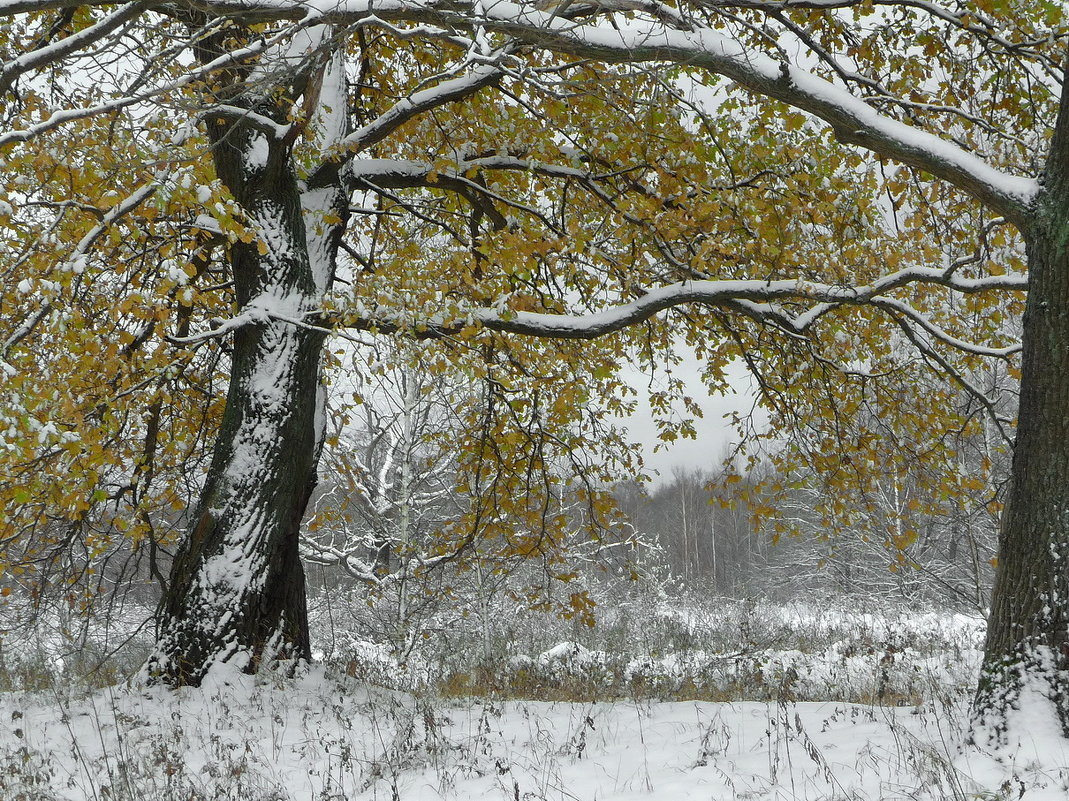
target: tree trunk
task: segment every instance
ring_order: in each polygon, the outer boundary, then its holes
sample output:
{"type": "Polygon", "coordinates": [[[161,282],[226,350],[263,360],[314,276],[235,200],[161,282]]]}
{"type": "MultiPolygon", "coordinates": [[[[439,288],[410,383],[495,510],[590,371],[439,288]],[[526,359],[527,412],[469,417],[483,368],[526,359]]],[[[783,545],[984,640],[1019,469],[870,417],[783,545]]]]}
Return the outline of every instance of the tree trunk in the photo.
{"type": "Polygon", "coordinates": [[[309,658],[310,651],[303,570],[298,551],[300,524],[315,481],[319,379],[323,334],[292,323],[318,310],[323,289],[313,272],[298,186],[287,145],[241,126],[210,124],[217,171],[243,209],[257,241],[232,244],[230,256],[239,313],[247,321],[235,331],[229,393],[209,472],[186,539],[175,561],[160,615],[157,647],[145,667],[146,679],[175,686],[198,685],[214,663],[230,663],[251,674],[266,661],[309,658]]]}
{"type": "Polygon", "coordinates": [[[978,739],[1004,742],[1013,711],[1027,705],[1033,715],[1036,702],[1050,708],[1069,737],[1069,610],[1069,100],[1063,95],[1042,190],[1033,221],[1025,232],[1029,269],[1029,290],[1023,324],[1021,393],[1010,490],[1000,532],[999,557],[985,647],[984,664],[974,706],[978,739]]]}
{"type": "MultiPolygon", "coordinates": [[[[214,664],[226,663],[251,673],[270,662],[311,658],[304,575],[299,555],[300,525],[316,482],[316,469],[323,436],[325,395],[319,379],[325,332],[306,324],[315,322],[332,283],[341,236],[350,213],[339,169],[324,169],[314,187],[302,181],[292,148],[298,136],[326,151],[347,132],[344,54],[330,48],[330,28],[316,25],[306,32],[305,51],[289,53],[276,74],[256,74],[241,66],[213,74],[212,89],[228,108],[248,109],[248,114],[225,112],[204,118],[216,172],[241,209],[248,236],[231,243],[229,254],[237,308],[229,389],[208,475],[159,610],[157,645],[142,671],[146,680],[176,686],[199,684],[214,664]],[[305,120],[291,127],[294,99],[303,97],[305,120]]],[[[207,65],[232,49],[238,30],[229,29],[198,41],[198,59],[207,65]]]]}
{"type": "Polygon", "coordinates": [[[214,662],[227,662],[253,673],[265,659],[308,659],[310,651],[303,570],[298,553],[300,523],[314,483],[315,404],[300,402],[317,394],[321,338],[317,335],[273,323],[245,329],[235,338],[233,373],[224,417],[208,478],[188,536],[173,566],[163,608],[158,646],[147,667],[150,680],[177,686],[198,684],[214,662]]]}

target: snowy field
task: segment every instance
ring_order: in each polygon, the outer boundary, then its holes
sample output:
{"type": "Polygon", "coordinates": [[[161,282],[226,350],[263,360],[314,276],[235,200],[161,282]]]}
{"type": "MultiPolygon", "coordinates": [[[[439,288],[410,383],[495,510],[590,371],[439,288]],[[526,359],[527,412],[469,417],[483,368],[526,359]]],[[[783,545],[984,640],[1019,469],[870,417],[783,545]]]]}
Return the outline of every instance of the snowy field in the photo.
{"type": "Polygon", "coordinates": [[[77,701],[37,694],[9,693],[0,696],[0,797],[13,800],[60,799],[281,799],[548,799],[599,801],[642,799],[828,799],[989,798],[1063,799],[1069,796],[1069,769],[1051,770],[1053,737],[1023,745],[1012,764],[1001,765],[974,750],[960,752],[963,708],[878,707],[832,702],[649,702],[575,703],[456,701],[447,703],[368,687],[317,668],[295,682],[269,682],[234,674],[216,675],[208,687],[183,691],[108,689],[77,701]]]}
{"type": "MultiPolygon", "coordinates": [[[[901,620],[867,619],[865,641],[881,640],[883,648],[861,648],[858,641],[829,643],[815,639],[814,628],[835,616],[815,614],[791,623],[813,641],[813,647],[765,648],[714,657],[703,651],[648,656],[644,669],[649,675],[675,676],[687,692],[710,697],[686,674],[713,661],[749,676],[749,700],[740,681],[729,685],[738,700],[658,700],[648,697],[563,702],[442,696],[428,689],[409,691],[377,687],[355,676],[352,661],[315,665],[294,681],[270,676],[253,678],[221,669],[201,689],[173,691],[122,684],[91,690],[65,686],[0,692],[0,799],[7,801],[110,799],[277,801],[500,799],[504,801],[771,800],[835,799],[1013,799],[1061,801],[1069,797],[1069,754],[1054,727],[1022,710],[1018,715],[1024,737],[996,756],[966,745],[968,701],[978,644],[977,621],[961,616],[913,616],[908,637],[901,620]],[[879,704],[860,704],[849,701],[863,682],[888,688],[879,704]],[[953,652],[941,659],[917,638],[939,645],[953,652]]],[[[509,664],[548,683],[569,674],[610,681],[611,653],[561,642],[535,655],[513,654],[509,664]]]]}

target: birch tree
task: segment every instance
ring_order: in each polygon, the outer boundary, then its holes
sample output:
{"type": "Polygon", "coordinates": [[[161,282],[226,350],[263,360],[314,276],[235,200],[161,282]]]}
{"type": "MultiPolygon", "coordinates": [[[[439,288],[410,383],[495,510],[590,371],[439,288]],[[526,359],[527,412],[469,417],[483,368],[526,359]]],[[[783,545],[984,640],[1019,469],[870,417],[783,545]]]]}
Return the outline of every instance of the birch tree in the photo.
{"type": "Polygon", "coordinates": [[[417,354],[389,347],[364,347],[352,353],[354,383],[341,400],[348,403],[343,414],[337,414],[336,432],[321,458],[321,492],[316,499],[304,544],[303,557],[324,565],[338,565],[353,578],[373,586],[400,578],[393,573],[407,563],[451,556],[451,550],[436,554],[435,533],[466,514],[467,502],[454,491],[460,470],[455,439],[468,431],[462,418],[464,407],[479,403],[476,388],[452,375],[431,376],[417,354]]]}
{"type": "MultiPolygon", "coordinates": [[[[679,337],[698,352],[714,390],[735,357],[780,380],[761,389],[784,420],[817,425],[862,358],[866,375],[893,382],[904,359],[926,362],[973,396],[1016,447],[977,708],[996,738],[1003,735],[1001,712],[1032,692],[1069,724],[1067,598],[1069,510],[1069,265],[1064,234],[1069,201],[1069,100],[1062,96],[1066,20],[1060,3],[989,0],[971,4],[900,0],[736,0],[564,2],[549,10],[507,2],[211,0],[98,4],[66,0],[0,0],[6,206],[3,329],[8,461],[5,536],[23,543],[48,520],[70,529],[98,504],[89,488],[105,463],[137,466],[111,493],[150,495],[181,440],[161,442],[151,409],[198,365],[225,363],[228,391],[219,417],[193,415],[216,442],[169,581],[158,646],[145,675],[170,684],[196,683],[220,660],[246,668],[308,654],[297,530],[315,479],[324,342],[354,329],[434,341],[496,382],[498,416],[465,447],[489,450],[529,493],[522,514],[549,514],[545,448],[578,456],[597,442],[605,454],[628,454],[605,428],[606,415],[629,403],[615,366],[626,359],[662,368],[679,337]],[[107,369],[55,363],[49,375],[94,375],[92,394],[42,387],[32,372],[33,353],[71,350],[71,332],[107,352],[107,369]],[[1020,405],[1015,432],[969,375],[969,367],[986,358],[1020,373],[1020,405]],[[31,466],[70,470],[74,489],[58,492],[27,478],[31,466]],[[1005,323],[1027,288],[1021,339],[1008,341],[1005,323]],[[124,463],[111,453],[123,430],[142,443],[124,463]],[[890,327],[913,346],[908,357],[893,345],[890,327]],[[98,316],[126,314],[107,335],[98,316]],[[135,400],[151,413],[124,420],[135,400]]],[[[942,427],[966,424],[957,410],[947,408],[916,425],[942,427]]],[[[650,401],[662,412],[673,399],[665,392],[650,401]]],[[[860,444],[840,436],[843,456],[860,444]]]]}

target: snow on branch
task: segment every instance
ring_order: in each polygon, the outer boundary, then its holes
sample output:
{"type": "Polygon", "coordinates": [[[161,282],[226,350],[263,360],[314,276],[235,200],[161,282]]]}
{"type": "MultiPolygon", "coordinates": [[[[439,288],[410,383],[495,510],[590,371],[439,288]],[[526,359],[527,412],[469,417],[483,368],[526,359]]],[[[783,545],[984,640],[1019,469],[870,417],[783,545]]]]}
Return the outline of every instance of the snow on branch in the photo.
{"type": "Polygon", "coordinates": [[[983,407],[988,417],[994,424],[1000,436],[1006,444],[1012,447],[1014,440],[1014,420],[1000,411],[991,395],[975,384],[973,380],[953,365],[933,347],[930,336],[916,328],[891,309],[889,313],[904,335],[923,357],[957,384],[983,407]]]}
{"type": "Polygon", "coordinates": [[[908,304],[896,299],[884,297],[873,298],[873,303],[879,307],[897,314],[911,321],[931,337],[959,350],[987,357],[1005,359],[1021,351],[1022,347],[1020,343],[1003,348],[987,348],[955,337],[944,330],[927,316],[921,313],[908,304]]]}
{"type": "MultiPolygon", "coordinates": [[[[883,114],[841,85],[822,78],[810,71],[768,55],[714,29],[694,22],[682,28],[656,20],[612,15],[607,19],[572,20],[505,0],[483,0],[474,4],[460,0],[253,0],[198,0],[197,6],[210,14],[247,21],[288,19],[344,25],[409,22],[459,30],[477,28],[510,36],[518,41],[571,56],[620,63],[670,62],[718,74],[756,93],[785,103],[829,123],[839,139],[927,172],[962,189],[1019,226],[1026,224],[1039,186],[1034,179],[1006,174],[949,140],[883,114]]],[[[72,5],[68,0],[0,0],[0,15],[72,5]]],[[[50,127],[67,121],[65,115],[85,116],[85,110],[73,110],[45,123],[50,127]]],[[[0,142],[28,138],[30,130],[0,135],[0,142]]]]}
{"type": "Polygon", "coordinates": [[[504,197],[465,176],[472,170],[487,171],[497,170],[525,172],[553,178],[577,181],[611,207],[613,200],[597,183],[606,177],[577,168],[525,159],[503,154],[491,154],[458,159],[453,165],[441,165],[422,161],[398,159],[360,159],[347,164],[346,176],[353,189],[368,189],[378,192],[385,190],[421,188],[454,192],[479,194],[535,216],[552,228],[556,227],[547,221],[543,213],[532,207],[504,197]]]}
{"type": "Polygon", "coordinates": [[[502,32],[575,56],[623,62],[668,61],[701,68],[728,78],[743,87],[805,111],[827,122],[842,141],[860,146],[931,173],[972,194],[993,209],[1019,223],[1025,219],[1039,185],[1032,179],[1004,174],[948,140],[884,115],[843,87],[789,63],[772,58],[710,28],[679,31],[637,20],[613,19],[612,25],[594,22],[581,25],[559,20],[540,21],[538,12],[503,1],[488,7],[487,14],[502,32]]]}
{"type": "Polygon", "coordinates": [[[142,14],[151,4],[143,1],[126,4],[87,28],[64,38],[52,44],[24,53],[0,66],[0,96],[8,91],[14,81],[22,74],[49,64],[54,63],[101,39],[142,14]]]}
{"type": "MultiPolygon", "coordinates": [[[[332,157],[309,178],[308,185],[312,189],[330,183],[339,166],[360,152],[383,140],[405,123],[423,113],[453,102],[464,99],[497,82],[503,74],[501,69],[496,63],[480,64],[465,76],[442,81],[434,86],[417,92],[399,101],[376,119],[344,137],[332,147],[332,157]]],[[[498,57],[504,57],[512,48],[498,50],[498,57]]]]}
{"type": "Polygon", "coordinates": [[[478,3],[479,14],[471,4],[454,0],[329,0],[301,3],[278,0],[202,0],[202,5],[218,14],[248,19],[295,18],[315,14],[328,21],[349,24],[368,21],[371,16],[389,22],[429,23],[460,29],[481,28],[513,37],[519,41],[571,56],[620,63],[672,62],[718,74],[755,93],[786,103],[829,124],[841,140],[930,173],[971,194],[993,210],[1019,225],[1026,223],[1039,186],[1035,179],[1007,174],[947,139],[881,113],[843,86],[824,79],[807,70],[768,55],[714,29],[696,23],[683,30],[652,20],[614,15],[607,19],[571,20],[505,0],[478,3]]]}
{"type": "Polygon", "coordinates": [[[371,563],[349,549],[317,543],[311,544],[302,540],[300,544],[301,559],[309,563],[327,566],[340,566],[351,577],[367,585],[381,589],[404,581],[419,572],[426,572],[459,559],[467,549],[469,543],[464,543],[446,553],[430,556],[415,554],[396,569],[388,572],[382,572],[371,563]]]}
{"type": "Polygon", "coordinates": [[[475,308],[463,320],[432,320],[401,323],[386,316],[367,315],[348,319],[331,318],[324,323],[337,327],[388,333],[408,330],[419,338],[434,338],[451,335],[473,323],[495,331],[536,337],[589,340],[605,336],[650,318],[664,310],[683,305],[703,305],[741,313],[764,324],[775,325],[789,334],[805,334],[822,316],[835,308],[848,305],[873,305],[895,313],[899,319],[908,319],[928,336],[960,350],[983,356],[1006,358],[1017,352],[1020,347],[991,348],[967,342],[951,335],[907,303],[882,293],[912,283],[935,284],[963,294],[992,290],[1026,290],[1026,277],[1017,274],[976,279],[960,279],[936,269],[910,268],[891,274],[867,286],[852,287],[799,280],[762,281],[754,280],[721,280],[685,281],[653,289],[640,298],[596,312],[574,315],[519,311],[497,308],[475,308]],[[783,303],[816,304],[798,313],[784,308],[783,303]]]}
{"type": "Polygon", "coordinates": [[[243,123],[256,130],[270,136],[278,141],[284,141],[294,128],[292,124],[283,125],[264,115],[255,112],[247,108],[224,104],[217,104],[203,110],[198,117],[202,120],[213,117],[243,123]]]}
{"type": "Polygon", "coordinates": [[[352,133],[340,142],[340,146],[355,153],[379,142],[410,119],[424,112],[469,96],[500,79],[502,72],[496,65],[486,64],[476,67],[469,75],[443,81],[432,87],[415,93],[397,103],[375,120],[352,133]]]}

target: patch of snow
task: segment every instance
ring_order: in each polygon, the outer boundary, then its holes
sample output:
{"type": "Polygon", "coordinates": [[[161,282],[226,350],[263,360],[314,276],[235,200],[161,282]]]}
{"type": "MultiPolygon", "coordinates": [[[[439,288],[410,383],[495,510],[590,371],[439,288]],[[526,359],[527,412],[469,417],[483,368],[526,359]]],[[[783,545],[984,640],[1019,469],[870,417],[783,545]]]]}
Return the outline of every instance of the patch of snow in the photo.
{"type": "Polygon", "coordinates": [[[265,135],[258,133],[254,133],[251,137],[244,151],[244,162],[245,168],[251,172],[255,172],[264,169],[267,165],[270,154],[268,139],[265,135]]]}

